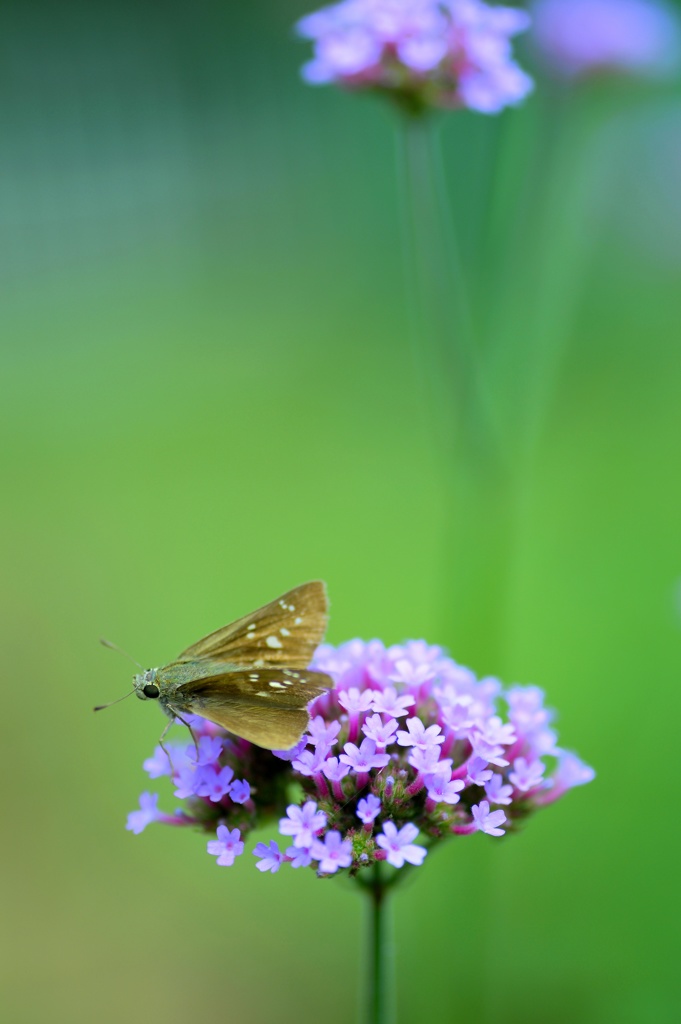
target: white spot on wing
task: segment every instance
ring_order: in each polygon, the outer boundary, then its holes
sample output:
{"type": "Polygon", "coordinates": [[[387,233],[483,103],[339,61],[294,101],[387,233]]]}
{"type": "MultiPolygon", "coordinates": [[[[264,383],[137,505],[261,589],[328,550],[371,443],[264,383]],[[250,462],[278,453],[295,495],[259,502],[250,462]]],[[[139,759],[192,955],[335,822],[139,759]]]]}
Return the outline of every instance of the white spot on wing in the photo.
{"type": "Polygon", "coordinates": [[[256,693],[256,695],[260,696],[265,697],[270,695],[269,691],[261,691],[256,693]]]}
{"type": "Polygon", "coordinates": [[[297,617],[295,620],[295,625],[299,625],[301,624],[303,620],[301,617],[297,617]]]}
{"type": "Polygon", "coordinates": [[[287,637],[291,635],[289,630],[284,627],[281,627],[279,631],[282,636],[287,637]]]}
{"type": "Polygon", "coordinates": [[[278,637],[272,635],[267,637],[266,642],[265,640],[267,646],[272,649],[281,649],[283,645],[282,644],[278,637]]]}
{"type": "Polygon", "coordinates": [[[280,682],[276,681],[270,681],[269,686],[273,688],[279,689],[283,688],[284,684],[280,682]]]}

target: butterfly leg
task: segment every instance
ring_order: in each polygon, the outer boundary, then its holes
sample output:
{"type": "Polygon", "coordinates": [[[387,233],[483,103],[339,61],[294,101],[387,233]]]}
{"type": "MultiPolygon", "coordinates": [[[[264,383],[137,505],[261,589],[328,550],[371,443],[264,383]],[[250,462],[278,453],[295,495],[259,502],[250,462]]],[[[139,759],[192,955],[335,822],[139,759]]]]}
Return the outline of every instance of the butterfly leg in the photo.
{"type": "Polygon", "coordinates": [[[171,772],[174,771],[172,760],[169,752],[165,746],[163,741],[169,730],[174,723],[174,719],[172,717],[166,725],[158,741],[159,745],[166,755],[168,759],[171,768],[171,772]]]}
{"type": "Polygon", "coordinates": [[[195,747],[197,762],[199,757],[199,751],[197,738],[190,724],[184,720],[177,710],[170,705],[168,705],[169,709],[174,717],[166,726],[161,738],[159,741],[159,745],[165,750],[163,746],[162,741],[168,731],[173,724],[175,719],[185,725],[189,731],[195,747]]]}

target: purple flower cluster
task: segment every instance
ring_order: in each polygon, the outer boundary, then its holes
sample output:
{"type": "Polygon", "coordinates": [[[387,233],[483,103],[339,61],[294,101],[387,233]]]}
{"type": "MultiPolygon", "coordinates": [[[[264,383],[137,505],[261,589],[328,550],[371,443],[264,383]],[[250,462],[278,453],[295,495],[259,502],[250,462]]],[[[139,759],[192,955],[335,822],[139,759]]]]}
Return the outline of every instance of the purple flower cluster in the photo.
{"type": "Polygon", "coordinates": [[[127,828],[138,834],[152,820],[175,825],[194,825],[217,835],[206,847],[219,865],[230,866],[243,852],[245,835],[277,817],[284,848],[276,841],[258,843],[253,851],[259,871],[276,873],[284,862],[295,868],[310,866],[323,877],[345,869],[353,874],[379,860],[398,868],[422,863],[430,846],[445,838],[483,832],[496,837],[514,830],[533,811],[558,799],[570,788],[592,781],[595,772],[572,753],[561,749],[540,688],[518,685],[505,690],[496,678],[477,679],[470,669],[460,666],[439,648],[418,640],[387,648],[381,641],[352,640],[337,648],[325,644],[317,650],[312,667],[332,675],[336,687],[310,704],[310,727],[295,749],[271,752],[230,736],[201,717],[190,719],[199,746],[169,747],[170,760],[160,748],[143,764],[150,777],[171,776],[177,798],[186,800],[186,808],[168,816],[157,809],[157,795],[142,794],[139,810],[130,813],[127,828]]]}
{"type": "Polygon", "coordinates": [[[602,74],[615,73],[653,77],[662,77],[677,70],[681,61],[681,38],[678,15],[668,6],[655,0],[537,0],[533,8],[534,42],[549,67],[557,74],[571,78],[602,74]]]}
{"type": "Polygon", "coordinates": [[[383,91],[411,110],[419,111],[429,107],[468,108],[490,115],[523,100],[533,87],[532,80],[513,60],[510,38],[529,27],[528,14],[511,7],[490,6],[479,0],[344,0],[300,19],[296,27],[300,35],[314,42],[314,57],[301,69],[306,82],[316,85],[333,83],[352,89],[383,91]]]}

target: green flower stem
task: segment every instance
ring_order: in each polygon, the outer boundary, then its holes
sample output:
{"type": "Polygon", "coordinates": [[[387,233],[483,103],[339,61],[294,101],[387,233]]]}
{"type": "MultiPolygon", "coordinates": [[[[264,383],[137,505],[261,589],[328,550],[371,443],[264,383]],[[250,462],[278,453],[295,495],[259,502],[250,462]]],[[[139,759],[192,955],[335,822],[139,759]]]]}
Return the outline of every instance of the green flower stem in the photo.
{"type": "Polygon", "coordinates": [[[487,329],[495,390],[505,407],[502,413],[516,470],[525,475],[534,459],[555,394],[560,372],[597,239],[590,206],[602,172],[601,128],[621,102],[621,97],[604,86],[601,90],[556,87],[538,99],[514,121],[515,130],[506,134],[499,161],[499,173],[491,205],[493,213],[488,234],[487,262],[496,268],[491,287],[496,299],[487,329]]]}
{"type": "Polygon", "coordinates": [[[441,153],[438,122],[435,116],[402,114],[398,127],[399,173],[409,330],[415,373],[420,380],[433,448],[447,468],[464,451],[480,454],[485,445],[485,423],[488,410],[464,275],[455,235],[441,153]]]}
{"type": "Polygon", "coordinates": [[[399,127],[400,175],[406,286],[413,363],[422,391],[428,433],[442,487],[445,518],[438,605],[443,620],[440,629],[443,639],[457,644],[457,656],[496,672],[500,670],[508,544],[512,541],[509,482],[488,384],[485,354],[479,345],[469,302],[469,293],[459,253],[440,146],[439,121],[435,115],[402,115],[399,127]]]}
{"type": "Polygon", "coordinates": [[[368,947],[367,951],[368,971],[368,981],[365,1005],[366,1009],[365,1018],[366,1024],[394,1024],[396,1019],[393,965],[393,945],[390,933],[391,929],[389,898],[390,884],[386,884],[383,877],[383,865],[377,861],[371,868],[371,879],[362,882],[368,902],[368,947]]]}

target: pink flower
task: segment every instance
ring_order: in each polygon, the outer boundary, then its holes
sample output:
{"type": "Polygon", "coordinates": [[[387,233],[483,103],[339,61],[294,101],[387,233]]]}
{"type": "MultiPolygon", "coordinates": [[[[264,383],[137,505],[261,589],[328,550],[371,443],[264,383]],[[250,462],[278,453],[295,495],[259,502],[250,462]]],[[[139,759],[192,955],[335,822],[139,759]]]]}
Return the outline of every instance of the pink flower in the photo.
{"type": "Polygon", "coordinates": [[[534,42],[548,66],[559,75],[575,78],[608,73],[615,73],[651,77],[662,77],[677,71],[681,60],[681,36],[678,17],[671,6],[652,0],[538,0],[533,8],[534,42]]]}
{"type": "MultiPolygon", "coordinates": [[[[415,110],[431,107],[466,107],[489,115],[522,101],[533,88],[532,80],[512,59],[511,38],[529,27],[529,15],[515,8],[490,6],[479,0],[343,0],[301,19],[296,26],[300,35],[314,42],[314,56],[302,69],[303,78],[312,86],[333,83],[347,88],[380,90],[415,110]]],[[[424,678],[428,670],[418,646],[416,671],[424,678]]]]}

